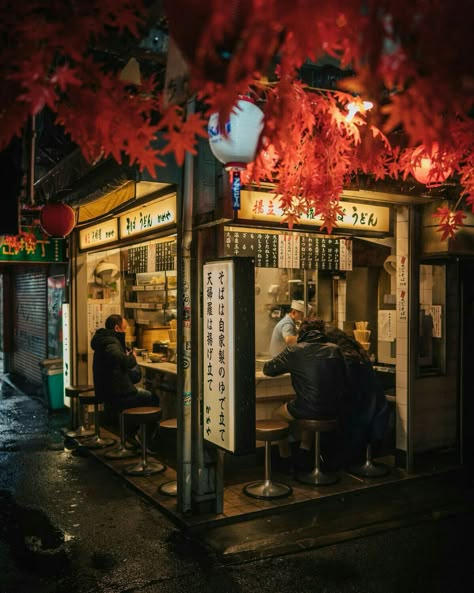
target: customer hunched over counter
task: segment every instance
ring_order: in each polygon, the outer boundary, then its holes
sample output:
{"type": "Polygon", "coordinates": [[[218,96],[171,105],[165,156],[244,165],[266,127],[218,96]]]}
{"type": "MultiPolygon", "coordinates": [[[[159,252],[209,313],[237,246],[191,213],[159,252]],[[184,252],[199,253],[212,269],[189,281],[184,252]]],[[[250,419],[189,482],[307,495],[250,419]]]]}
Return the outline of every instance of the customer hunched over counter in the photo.
{"type": "MultiPolygon", "coordinates": [[[[125,338],[127,326],[127,321],[120,314],[112,314],[106,319],[105,328],[99,328],[91,340],[91,346],[94,351],[93,364],[93,375],[95,394],[104,404],[105,415],[109,421],[116,423],[120,412],[125,409],[136,407],[155,406],[159,404],[158,398],[149,391],[135,385],[136,379],[133,375],[137,366],[137,361],[132,351],[126,348],[125,338]]],[[[129,427],[128,434],[133,435],[137,427],[129,427]]]]}
{"type": "MultiPolygon", "coordinates": [[[[297,343],[286,348],[278,355],[264,365],[263,374],[270,376],[276,376],[290,372],[292,385],[296,394],[295,398],[276,409],[273,413],[274,419],[281,419],[291,423],[297,419],[314,419],[337,418],[339,425],[336,442],[331,444],[331,451],[326,451],[326,461],[330,455],[333,466],[343,464],[345,431],[348,413],[348,380],[344,356],[340,347],[330,342],[324,333],[325,323],[321,319],[310,317],[303,320],[296,339],[297,343]]],[[[310,454],[313,438],[311,434],[303,434],[295,463],[298,469],[307,469],[303,466],[312,459],[310,454]]],[[[291,470],[293,465],[290,459],[291,453],[288,441],[279,441],[280,457],[284,460],[281,468],[291,470]]]]}

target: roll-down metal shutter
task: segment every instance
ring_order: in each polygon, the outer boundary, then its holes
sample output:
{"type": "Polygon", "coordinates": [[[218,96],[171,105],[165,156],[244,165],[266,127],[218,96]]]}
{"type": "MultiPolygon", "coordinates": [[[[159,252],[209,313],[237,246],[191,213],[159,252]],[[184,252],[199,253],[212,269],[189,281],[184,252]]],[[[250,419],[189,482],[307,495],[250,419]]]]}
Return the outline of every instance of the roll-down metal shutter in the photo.
{"type": "Polygon", "coordinates": [[[33,383],[41,383],[41,371],[39,362],[47,357],[47,276],[46,271],[37,270],[19,270],[16,275],[15,290],[16,301],[15,306],[15,322],[16,330],[15,335],[14,370],[33,383]]]}

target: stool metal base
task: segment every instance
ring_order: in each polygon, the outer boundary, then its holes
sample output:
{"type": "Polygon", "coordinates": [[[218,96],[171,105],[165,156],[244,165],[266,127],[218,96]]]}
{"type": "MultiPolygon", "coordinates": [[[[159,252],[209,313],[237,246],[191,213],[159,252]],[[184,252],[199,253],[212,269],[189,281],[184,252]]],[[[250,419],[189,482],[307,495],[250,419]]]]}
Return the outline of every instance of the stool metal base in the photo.
{"type": "Polygon", "coordinates": [[[285,497],[291,495],[292,491],[291,487],[285,484],[268,480],[267,480],[250,483],[243,488],[243,492],[248,496],[259,499],[275,499],[285,497]]]}
{"type": "Polygon", "coordinates": [[[138,457],[141,454],[135,449],[127,449],[126,447],[120,446],[121,447],[107,451],[104,455],[105,458],[110,459],[122,459],[138,457]]]}
{"type": "Polygon", "coordinates": [[[95,434],[95,430],[93,429],[86,429],[84,426],[80,426],[78,429],[74,430],[70,430],[64,435],[69,438],[81,438],[93,436],[95,434]]]}
{"type": "Polygon", "coordinates": [[[336,475],[323,473],[319,468],[315,468],[312,472],[306,474],[302,473],[297,474],[295,478],[298,482],[310,485],[318,486],[335,484],[338,481],[338,477],[336,475]]]}
{"type": "Polygon", "coordinates": [[[103,438],[99,436],[95,436],[85,440],[80,444],[83,446],[90,449],[98,449],[108,447],[116,443],[116,440],[111,438],[103,438]]]}
{"type": "Polygon", "coordinates": [[[366,460],[364,465],[352,467],[349,470],[349,472],[357,476],[362,477],[382,477],[386,476],[389,472],[389,468],[383,464],[375,463],[371,460],[366,460]]]}
{"type": "Polygon", "coordinates": [[[176,480],[172,480],[162,484],[158,489],[160,493],[169,496],[173,497],[177,496],[177,482],[176,480]]]}
{"type": "Polygon", "coordinates": [[[145,463],[142,459],[139,463],[124,468],[123,473],[130,476],[148,476],[163,472],[167,469],[164,465],[158,462],[153,462],[145,461],[145,463]]]}

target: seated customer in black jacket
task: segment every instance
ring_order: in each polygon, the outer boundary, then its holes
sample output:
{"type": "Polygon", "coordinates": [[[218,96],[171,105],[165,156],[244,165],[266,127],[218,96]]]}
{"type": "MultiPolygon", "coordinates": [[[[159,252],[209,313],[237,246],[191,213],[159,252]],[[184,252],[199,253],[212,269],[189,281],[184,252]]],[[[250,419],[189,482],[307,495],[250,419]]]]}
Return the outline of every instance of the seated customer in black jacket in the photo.
{"type": "MultiPolygon", "coordinates": [[[[127,327],[127,321],[120,314],[113,314],[106,319],[105,328],[98,329],[91,340],[91,346],[94,351],[93,364],[93,379],[96,396],[104,403],[105,414],[115,422],[119,414],[123,409],[158,405],[159,401],[149,390],[134,386],[132,371],[138,363],[132,351],[126,348],[125,339],[125,334],[127,327]]],[[[128,427],[128,434],[133,434],[136,427],[128,427]]]]}
{"type": "Polygon", "coordinates": [[[365,455],[367,444],[375,445],[381,442],[387,427],[389,410],[383,389],[378,380],[367,353],[360,343],[340,329],[334,328],[326,332],[328,339],[342,348],[348,371],[351,403],[347,429],[347,456],[346,463],[349,465],[363,462],[365,455]]]}
{"type": "MultiPolygon", "coordinates": [[[[337,345],[331,343],[324,333],[325,325],[323,320],[312,317],[303,320],[299,331],[296,345],[288,347],[276,357],[266,363],[263,368],[263,374],[270,376],[275,376],[290,372],[292,385],[296,394],[295,398],[276,409],[272,414],[273,418],[285,420],[291,424],[295,419],[307,419],[338,418],[342,431],[348,414],[346,365],[342,351],[337,345]]],[[[307,453],[311,450],[314,436],[310,433],[302,433],[300,449],[307,453]]],[[[289,441],[279,441],[280,456],[285,459],[290,459],[290,450],[289,441]]],[[[300,464],[302,460],[311,456],[299,452],[300,464]]],[[[339,465],[340,461],[334,462],[339,465]]]]}

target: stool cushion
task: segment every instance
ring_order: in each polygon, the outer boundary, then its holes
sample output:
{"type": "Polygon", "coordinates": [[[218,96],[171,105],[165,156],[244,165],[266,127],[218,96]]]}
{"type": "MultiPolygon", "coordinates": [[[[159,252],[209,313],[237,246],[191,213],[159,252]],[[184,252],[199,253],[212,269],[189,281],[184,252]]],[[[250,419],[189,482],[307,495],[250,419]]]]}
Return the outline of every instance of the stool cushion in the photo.
{"type": "Polygon", "coordinates": [[[76,397],[80,394],[86,392],[93,391],[95,386],[91,385],[73,385],[65,387],[65,392],[68,397],[76,397]]]}
{"type": "Polygon", "coordinates": [[[314,432],[327,432],[332,431],[337,429],[337,419],[333,418],[319,419],[298,419],[298,423],[301,428],[307,430],[314,432]]]}
{"type": "Polygon", "coordinates": [[[258,420],[256,423],[256,437],[258,440],[269,441],[280,440],[284,438],[288,435],[289,430],[289,426],[287,422],[279,420],[258,420]]]}
{"type": "Polygon", "coordinates": [[[95,403],[96,401],[95,393],[91,391],[91,392],[82,393],[78,395],[79,403],[82,404],[87,405],[91,405],[95,403]]]}
{"type": "Polygon", "coordinates": [[[160,422],[160,429],[172,430],[176,430],[177,428],[177,418],[171,418],[160,422]]]}
{"type": "Polygon", "coordinates": [[[162,411],[160,407],[150,406],[145,407],[140,407],[130,408],[123,410],[122,414],[128,418],[133,419],[137,421],[142,424],[146,424],[151,423],[158,421],[161,417],[162,411]]]}

